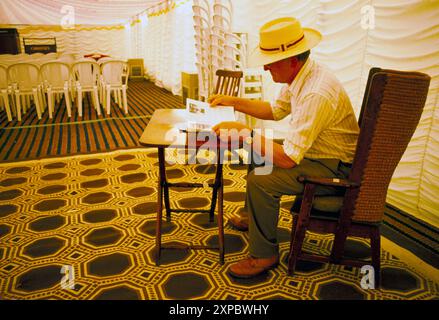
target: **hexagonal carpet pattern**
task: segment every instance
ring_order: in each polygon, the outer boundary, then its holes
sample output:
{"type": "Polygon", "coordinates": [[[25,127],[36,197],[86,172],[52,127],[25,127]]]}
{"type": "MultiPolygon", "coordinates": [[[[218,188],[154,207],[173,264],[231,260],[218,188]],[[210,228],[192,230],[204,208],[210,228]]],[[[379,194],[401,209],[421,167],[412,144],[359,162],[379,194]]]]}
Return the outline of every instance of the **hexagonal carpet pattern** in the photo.
{"type": "MultiPolygon", "coordinates": [[[[401,259],[390,247],[383,246],[382,255],[383,273],[381,290],[362,290],[360,284],[362,277],[359,269],[318,263],[299,262],[296,275],[292,277],[286,274],[286,259],[289,243],[291,197],[283,199],[278,233],[283,261],[277,269],[250,280],[237,280],[227,275],[228,264],[246,256],[248,241],[246,234],[226,227],[226,265],[220,266],[217,251],[164,250],[160,267],[155,265],[154,248],[158,163],[156,150],[147,149],[88,156],[83,156],[0,165],[0,299],[145,299],[149,300],[186,299],[404,299],[431,299],[439,297],[439,284],[412,263],[401,259]]],[[[210,224],[205,214],[183,214],[174,216],[172,221],[163,223],[163,242],[179,244],[215,245],[218,240],[216,222],[210,224]]],[[[244,203],[246,166],[227,165],[224,172],[225,188],[224,210],[226,217],[239,212],[244,203]]],[[[211,190],[186,188],[171,191],[171,206],[188,209],[209,207],[211,190]]],[[[212,167],[208,165],[188,166],[168,166],[168,175],[171,181],[202,182],[212,180],[212,167]]],[[[330,236],[308,234],[304,250],[328,254],[333,240],[330,236]]],[[[347,248],[347,255],[369,259],[369,244],[366,240],[350,239],[347,248]]]]}

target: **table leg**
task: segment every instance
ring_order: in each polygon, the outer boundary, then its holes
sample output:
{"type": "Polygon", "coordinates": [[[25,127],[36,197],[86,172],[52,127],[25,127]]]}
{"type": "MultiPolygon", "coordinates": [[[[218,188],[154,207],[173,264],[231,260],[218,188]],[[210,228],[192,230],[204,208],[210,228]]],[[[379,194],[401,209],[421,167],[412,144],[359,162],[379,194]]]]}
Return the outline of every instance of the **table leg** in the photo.
{"type": "Polygon", "coordinates": [[[166,161],[165,156],[165,152],[164,148],[159,148],[159,161],[160,173],[162,180],[162,184],[164,195],[164,201],[166,210],[166,214],[167,222],[171,222],[171,212],[169,196],[169,189],[166,175],[165,162],[166,161]]]}
{"type": "Polygon", "coordinates": [[[164,151],[163,147],[158,149],[159,159],[159,169],[158,184],[157,205],[157,209],[156,232],[156,265],[158,266],[160,265],[161,249],[161,236],[162,224],[163,202],[163,186],[166,178],[164,170],[165,170],[164,163],[164,151]]]}
{"type": "Polygon", "coordinates": [[[209,222],[212,223],[214,222],[214,216],[217,205],[218,192],[222,182],[221,177],[222,179],[222,164],[224,160],[223,158],[224,154],[219,148],[217,151],[217,163],[216,172],[213,189],[211,206],[210,211],[210,218],[209,222]]]}
{"type": "Polygon", "coordinates": [[[223,199],[224,187],[222,173],[222,164],[219,164],[220,170],[220,184],[218,194],[218,223],[219,237],[218,235],[219,243],[219,252],[220,264],[223,265],[224,263],[224,256],[225,252],[224,243],[224,231],[223,210],[223,199]]]}
{"type": "Polygon", "coordinates": [[[217,201],[218,193],[221,181],[220,178],[221,177],[220,172],[220,164],[217,164],[216,174],[214,182],[212,197],[211,208],[210,207],[209,222],[211,223],[215,222],[214,221],[215,210],[217,206],[217,201]]]}

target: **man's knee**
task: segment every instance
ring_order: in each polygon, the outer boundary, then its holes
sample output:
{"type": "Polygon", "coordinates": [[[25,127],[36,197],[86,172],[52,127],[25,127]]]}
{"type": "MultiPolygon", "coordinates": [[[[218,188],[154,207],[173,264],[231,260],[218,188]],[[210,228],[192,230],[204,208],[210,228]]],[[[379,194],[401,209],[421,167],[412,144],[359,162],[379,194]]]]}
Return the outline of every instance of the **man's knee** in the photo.
{"type": "Polygon", "coordinates": [[[259,175],[255,173],[255,170],[252,170],[247,176],[247,187],[250,188],[256,187],[258,188],[262,186],[267,183],[269,176],[265,176],[259,175]]]}
{"type": "Polygon", "coordinates": [[[274,196],[290,195],[299,194],[303,192],[303,184],[299,183],[293,169],[288,170],[284,169],[276,168],[272,174],[266,175],[261,175],[255,170],[249,173],[247,177],[247,187],[249,190],[256,189],[261,190],[274,196]]]}

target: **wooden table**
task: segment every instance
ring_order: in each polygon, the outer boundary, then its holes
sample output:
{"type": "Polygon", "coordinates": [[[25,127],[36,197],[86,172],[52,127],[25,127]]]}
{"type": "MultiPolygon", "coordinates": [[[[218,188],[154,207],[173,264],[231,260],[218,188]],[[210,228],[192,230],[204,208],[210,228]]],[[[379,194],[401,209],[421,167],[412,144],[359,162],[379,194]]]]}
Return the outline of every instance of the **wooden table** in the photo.
{"type": "Polygon", "coordinates": [[[159,166],[157,210],[156,231],[156,264],[160,265],[161,249],[214,249],[219,250],[219,255],[220,263],[224,264],[224,233],[223,210],[223,169],[221,160],[223,157],[222,151],[227,150],[229,146],[222,143],[217,137],[212,135],[204,140],[199,140],[195,137],[196,133],[188,133],[182,132],[181,128],[187,123],[187,114],[185,109],[161,109],[155,111],[140,140],[141,146],[158,148],[159,166]],[[165,149],[170,147],[175,148],[180,148],[184,150],[193,149],[197,150],[202,146],[206,147],[206,141],[212,142],[212,145],[207,144],[211,150],[215,147],[217,154],[217,158],[216,171],[214,183],[208,185],[213,190],[212,199],[210,210],[192,210],[172,209],[170,205],[169,196],[169,188],[204,188],[208,184],[194,183],[171,183],[167,181],[165,162],[165,149]],[[171,213],[209,213],[210,222],[214,221],[215,208],[218,201],[218,247],[202,246],[181,246],[163,245],[161,240],[162,234],[162,224],[163,202],[166,210],[167,221],[171,221],[171,213]]]}

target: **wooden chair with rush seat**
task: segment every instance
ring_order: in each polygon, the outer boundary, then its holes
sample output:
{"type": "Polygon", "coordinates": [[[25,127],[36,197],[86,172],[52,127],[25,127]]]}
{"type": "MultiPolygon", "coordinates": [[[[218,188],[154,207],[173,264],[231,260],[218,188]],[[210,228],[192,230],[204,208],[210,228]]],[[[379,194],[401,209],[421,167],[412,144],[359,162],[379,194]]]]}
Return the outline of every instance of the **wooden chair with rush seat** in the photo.
{"type": "Polygon", "coordinates": [[[243,71],[218,70],[216,72],[217,79],[216,88],[214,94],[220,94],[238,97],[239,95],[241,81],[243,77],[243,71]]]}
{"type": "Polygon", "coordinates": [[[404,72],[374,68],[370,72],[360,116],[360,134],[350,176],[347,180],[300,177],[299,180],[305,184],[304,194],[295,204],[292,209],[293,217],[290,250],[288,258],[288,273],[294,274],[297,260],[324,262],[360,267],[371,263],[343,257],[346,240],[348,236],[367,238],[371,241],[371,255],[376,287],[380,286],[380,226],[383,220],[387,191],[391,178],[409,143],[419,123],[427,97],[430,81],[430,76],[416,72],[404,72]],[[335,235],[331,253],[328,257],[303,252],[302,247],[307,231],[335,235]],[[317,186],[331,186],[340,190],[340,196],[315,196],[317,186]]]}
{"type": "MultiPolygon", "coordinates": [[[[214,94],[220,94],[238,97],[241,86],[241,81],[243,77],[243,71],[237,71],[223,70],[221,69],[216,71],[217,80],[216,87],[214,94]]],[[[238,154],[236,150],[231,150],[232,158],[233,160],[233,155],[239,159],[239,164],[243,164],[244,162],[240,155],[238,154]]]]}

